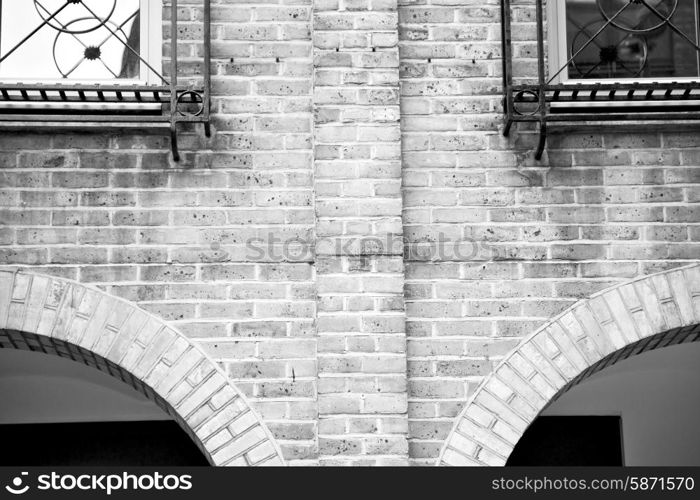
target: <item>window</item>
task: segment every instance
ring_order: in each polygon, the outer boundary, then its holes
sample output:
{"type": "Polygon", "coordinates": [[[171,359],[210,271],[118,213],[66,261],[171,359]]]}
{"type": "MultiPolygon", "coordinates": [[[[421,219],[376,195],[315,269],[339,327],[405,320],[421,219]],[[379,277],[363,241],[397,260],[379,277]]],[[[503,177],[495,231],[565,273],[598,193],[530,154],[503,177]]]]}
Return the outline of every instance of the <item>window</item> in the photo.
{"type": "Polygon", "coordinates": [[[548,124],[592,124],[605,121],[612,122],[661,120],[665,121],[700,120],[700,0],[500,0],[502,20],[501,33],[503,60],[502,64],[505,125],[502,133],[507,137],[515,122],[532,122],[539,124],[539,139],[534,157],[539,160],[545,150],[548,124]]]}
{"type": "Polygon", "coordinates": [[[136,83],[161,84],[162,18],[162,0],[0,0],[0,82],[101,83],[136,83]]]}
{"type": "Polygon", "coordinates": [[[554,36],[550,36],[550,75],[557,76],[558,81],[584,80],[645,81],[671,80],[678,81],[700,78],[699,15],[699,0],[565,0],[548,2],[554,36]]]}
{"type": "Polygon", "coordinates": [[[85,128],[107,123],[117,126],[137,123],[142,127],[169,128],[174,161],[178,161],[177,130],[180,123],[203,123],[205,135],[210,136],[211,97],[211,0],[74,0],[0,0],[0,127],[25,127],[31,124],[85,128]],[[178,46],[180,32],[187,35],[182,47],[178,46]],[[163,24],[167,25],[169,36],[164,45],[163,24]],[[170,55],[163,65],[162,54],[164,46],[170,55]],[[164,2],[167,7],[167,16],[163,16],[164,2]]]}

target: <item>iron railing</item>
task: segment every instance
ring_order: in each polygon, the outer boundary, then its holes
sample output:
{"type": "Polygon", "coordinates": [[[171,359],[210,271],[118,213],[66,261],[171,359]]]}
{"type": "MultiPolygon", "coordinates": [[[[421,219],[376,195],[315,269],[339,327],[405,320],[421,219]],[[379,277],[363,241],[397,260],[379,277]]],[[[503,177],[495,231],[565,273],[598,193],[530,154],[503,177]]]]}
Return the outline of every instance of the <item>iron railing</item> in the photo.
{"type": "MultiPolygon", "coordinates": [[[[54,10],[49,9],[39,0],[26,0],[34,2],[41,20],[37,26],[28,28],[28,33],[19,42],[8,48],[0,47],[0,65],[42,30],[52,30],[55,36],[53,46],[53,60],[60,77],[55,83],[0,83],[0,124],[11,126],[41,122],[56,124],[77,124],[81,127],[100,127],[107,123],[114,125],[135,123],[142,127],[169,127],[173,159],[179,162],[178,125],[184,123],[203,123],[206,136],[210,136],[211,80],[211,34],[210,29],[211,13],[210,0],[203,0],[201,77],[187,78],[188,82],[180,83],[185,79],[178,75],[178,0],[170,0],[170,39],[169,70],[167,77],[147,59],[132,42],[133,34],[138,35],[138,10],[119,23],[111,19],[114,8],[106,15],[98,15],[88,2],[81,0],[65,0],[54,10]],[[71,83],[70,79],[74,71],[87,60],[99,60],[115,80],[108,83],[71,83]],[[109,39],[116,40],[123,45],[124,57],[120,67],[111,67],[100,58],[101,48],[109,39]],[[69,37],[82,45],[81,53],[77,60],[64,66],[60,56],[60,37],[69,37]],[[144,67],[157,79],[155,84],[138,84],[120,83],[118,79],[134,72],[133,66],[144,67]],[[57,16],[72,4],[82,4],[81,16],[67,21],[57,16]],[[95,32],[98,28],[108,33],[101,43],[86,44],[81,38],[82,34],[95,32]],[[126,34],[124,28],[128,22],[132,22],[132,33],[126,34]]],[[[121,0],[112,0],[114,7],[121,0]]]]}
{"type": "MultiPolygon", "coordinates": [[[[568,49],[565,64],[548,72],[545,44],[545,19],[544,0],[534,0],[536,31],[536,75],[514,75],[511,0],[501,0],[502,34],[502,64],[504,95],[503,103],[505,118],[504,136],[508,136],[514,122],[527,122],[539,124],[539,140],[534,157],[540,160],[544,152],[549,124],[579,122],[670,120],[700,120],[700,78],[679,80],[644,78],[639,77],[647,64],[648,49],[643,36],[660,29],[669,29],[700,55],[700,47],[695,39],[682,31],[671,19],[679,1],[670,0],[669,13],[660,12],[658,3],[647,0],[626,0],[619,9],[612,11],[604,9],[614,4],[608,0],[597,0],[602,19],[594,26],[580,26],[577,37],[568,49]],[[616,59],[620,45],[597,45],[597,53],[600,60],[597,64],[577,65],[577,57],[598,40],[605,29],[610,27],[626,31],[623,41],[633,34],[641,47],[635,65],[616,59]],[[646,8],[650,17],[657,20],[651,26],[637,29],[624,26],[617,18],[632,6],[637,9],[646,8]],[[596,74],[607,63],[627,73],[624,78],[617,76],[610,78],[596,74]],[[560,83],[556,81],[568,68],[574,71],[573,79],[560,83]],[[623,82],[616,82],[613,78],[620,78],[623,82]]],[[[517,7],[522,8],[524,3],[518,0],[517,7]]],[[[550,31],[550,36],[557,35],[550,31]]]]}

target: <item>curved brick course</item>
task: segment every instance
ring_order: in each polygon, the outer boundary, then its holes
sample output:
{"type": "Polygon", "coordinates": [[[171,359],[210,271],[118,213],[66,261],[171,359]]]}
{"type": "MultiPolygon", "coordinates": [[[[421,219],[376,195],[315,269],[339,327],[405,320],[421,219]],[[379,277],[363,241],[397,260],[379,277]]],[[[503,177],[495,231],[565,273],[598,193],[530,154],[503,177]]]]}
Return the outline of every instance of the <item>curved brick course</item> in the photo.
{"type": "Polygon", "coordinates": [[[442,450],[438,464],[460,466],[482,465],[497,466],[504,465],[509,455],[528,426],[545,407],[571,387],[598,370],[639,353],[673,344],[698,340],[700,336],[700,264],[644,277],[607,289],[577,304],[547,323],[521,342],[480,385],[459,416],[442,450]]]}
{"type": "Polygon", "coordinates": [[[280,451],[268,430],[243,396],[230,382],[221,369],[187,338],[158,318],[123,300],[75,282],[47,276],[2,270],[0,274],[0,348],[17,348],[44,352],[74,359],[106,372],[128,383],[155,402],[181,425],[213,465],[283,465],[280,451]]]}

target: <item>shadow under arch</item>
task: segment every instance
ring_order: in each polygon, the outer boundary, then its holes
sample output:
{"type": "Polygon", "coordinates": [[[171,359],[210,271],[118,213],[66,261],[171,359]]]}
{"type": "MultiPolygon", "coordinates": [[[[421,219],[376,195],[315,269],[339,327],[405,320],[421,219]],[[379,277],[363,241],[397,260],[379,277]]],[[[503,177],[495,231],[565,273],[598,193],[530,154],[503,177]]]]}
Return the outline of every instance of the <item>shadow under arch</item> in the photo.
{"type": "Polygon", "coordinates": [[[577,303],[545,324],[522,341],[479,386],[460,413],[441,451],[437,465],[468,466],[502,466],[528,427],[543,410],[572,387],[597,372],[622,360],[643,352],[675,344],[700,340],[700,263],[643,277],[609,288],[577,303]]]}
{"type": "Polygon", "coordinates": [[[0,348],[22,349],[42,352],[70,359],[93,367],[126,382],[154,402],[174,419],[192,439],[213,466],[253,465],[284,465],[281,452],[270,432],[244,396],[230,381],[224,372],[195,344],[167,323],[127,301],[70,280],[12,270],[0,270],[0,348]]]}

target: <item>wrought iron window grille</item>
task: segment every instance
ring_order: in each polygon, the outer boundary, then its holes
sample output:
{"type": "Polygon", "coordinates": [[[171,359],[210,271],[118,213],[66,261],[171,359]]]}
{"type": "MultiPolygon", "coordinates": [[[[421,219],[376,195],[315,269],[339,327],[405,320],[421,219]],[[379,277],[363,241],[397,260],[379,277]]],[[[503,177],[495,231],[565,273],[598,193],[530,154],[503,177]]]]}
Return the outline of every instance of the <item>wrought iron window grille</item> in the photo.
{"type": "MultiPolygon", "coordinates": [[[[178,0],[169,0],[171,49],[167,77],[152,65],[131,43],[130,34],[125,34],[124,25],[138,17],[139,13],[134,13],[125,21],[118,23],[110,19],[114,9],[107,15],[100,15],[84,0],[65,0],[53,11],[42,4],[40,0],[26,0],[35,2],[41,22],[16,44],[9,48],[0,47],[0,64],[26,43],[40,30],[54,30],[55,36],[53,47],[53,60],[59,73],[67,82],[73,71],[85,61],[99,60],[115,79],[108,83],[0,83],[0,125],[15,126],[35,123],[72,124],[87,128],[98,128],[107,124],[114,126],[134,124],[144,128],[169,128],[173,159],[179,162],[178,133],[179,125],[185,123],[202,123],[207,137],[211,135],[210,123],[211,93],[211,13],[210,0],[203,0],[201,76],[186,79],[178,75],[179,65],[177,50],[178,36],[178,0]],[[86,44],[80,38],[82,34],[94,32],[98,28],[105,30],[124,47],[124,62],[120,68],[109,67],[101,58],[101,44],[86,44]],[[61,36],[71,37],[84,47],[80,58],[75,65],[62,66],[57,56],[57,44],[61,36]],[[145,67],[158,78],[155,84],[135,84],[116,80],[129,73],[128,64],[145,67]],[[82,17],[60,22],[57,15],[72,4],[80,4],[85,8],[82,17]],[[85,21],[93,23],[86,28],[74,24],[85,21]]],[[[122,0],[112,0],[114,7],[122,0]]]]}
{"type": "MultiPolygon", "coordinates": [[[[700,54],[700,48],[694,34],[690,37],[671,20],[680,0],[667,0],[666,13],[660,11],[659,2],[647,0],[625,0],[619,9],[605,10],[601,2],[609,9],[611,1],[596,0],[602,18],[595,28],[579,27],[584,40],[570,46],[563,66],[547,71],[547,55],[545,47],[545,17],[544,0],[534,0],[536,32],[536,75],[514,75],[512,27],[513,2],[516,8],[523,8],[521,1],[501,0],[502,56],[505,125],[503,133],[508,136],[515,122],[539,124],[539,140],[535,154],[536,159],[541,159],[546,145],[548,125],[581,122],[650,121],[655,120],[677,121],[684,120],[700,120],[700,78],[678,80],[646,78],[637,78],[644,66],[648,55],[644,38],[648,33],[664,29],[670,30],[693,50],[695,54],[700,54]],[[641,41],[641,61],[637,67],[625,67],[624,62],[616,59],[620,45],[604,46],[598,45],[599,62],[588,67],[577,67],[577,57],[587,48],[592,45],[604,30],[609,28],[631,33],[641,41]],[[628,8],[648,9],[647,16],[656,20],[651,27],[637,28],[623,25],[618,19],[628,8]],[[629,72],[629,79],[585,82],[588,77],[603,64],[613,64],[629,72]],[[573,68],[578,79],[561,83],[556,80],[568,69],[573,68]]],[[[631,35],[625,34],[623,40],[631,35]]]]}

